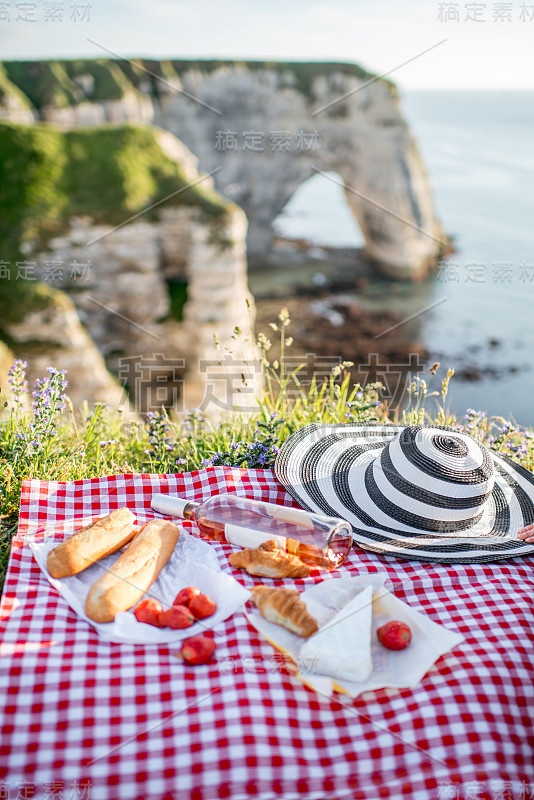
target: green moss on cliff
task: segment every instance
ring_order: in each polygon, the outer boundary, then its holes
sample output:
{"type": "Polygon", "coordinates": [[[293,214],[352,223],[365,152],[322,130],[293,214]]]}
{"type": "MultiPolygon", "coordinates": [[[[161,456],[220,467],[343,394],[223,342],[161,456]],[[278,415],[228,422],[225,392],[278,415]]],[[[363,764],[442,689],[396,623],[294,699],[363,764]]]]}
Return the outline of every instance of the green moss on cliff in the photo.
{"type": "Polygon", "coordinates": [[[134,87],[116,62],[106,59],[80,59],[74,60],[26,61],[4,62],[3,67],[10,81],[26,95],[37,110],[41,110],[45,106],[50,105],[62,108],[73,106],[85,100],[99,101],[120,100],[129,92],[136,91],[134,87]],[[89,76],[91,86],[87,93],[77,79],[89,76]]]}
{"type": "MultiPolygon", "coordinates": [[[[54,293],[32,281],[15,280],[16,266],[26,243],[31,243],[37,252],[45,246],[47,239],[63,232],[72,216],[88,215],[96,222],[114,225],[124,222],[137,213],[165,198],[165,205],[184,205],[198,207],[216,223],[216,218],[222,219],[231,206],[215,192],[200,185],[192,186],[175,162],[161,151],[155,129],[132,125],[99,127],[61,131],[49,126],[0,123],[0,179],[3,190],[0,194],[0,255],[3,260],[11,262],[11,279],[2,280],[0,288],[0,316],[12,320],[20,316],[21,303],[25,309],[46,304],[54,293]]],[[[146,218],[157,217],[157,208],[147,213],[146,218]]]]}
{"type": "Polygon", "coordinates": [[[93,85],[92,89],[87,95],[87,99],[98,101],[120,100],[129,92],[133,91],[134,87],[130,83],[123,72],[115,62],[104,59],[93,60],[85,59],[86,60],[66,61],[60,62],[72,80],[85,76],[91,76],[93,85]]]}
{"type": "MultiPolygon", "coordinates": [[[[308,98],[313,98],[313,82],[315,78],[336,72],[356,77],[361,80],[370,80],[377,77],[355,63],[329,62],[236,61],[226,60],[172,60],[162,61],[147,59],[122,60],[106,59],[81,59],[75,60],[3,62],[9,78],[26,95],[37,109],[49,104],[64,107],[78,103],[85,99],[92,101],[120,100],[127,92],[138,91],[143,83],[147,81],[151,84],[153,94],[158,94],[161,88],[160,78],[167,80],[192,70],[197,70],[207,73],[237,65],[252,71],[275,70],[280,73],[282,86],[292,86],[308,98]],[[83,76],[92,76],[92,89],[86,93],[75,80],[83,76]]],[[[394,84],[386,80],[380,79],[392,92],[396,92],[394,84]]]]}
{"type": "Polygon", "coordinates": [[[64,108],[75,104],[83,98],[83,92],[69,77],[62,62],[56,61],[21,61],[19,62],[4,62],[4,66],[10,81],[16,85],[26,96],[37,110],[49,105],[64,108]]]}
{"type": "Polygon", "coordinates": [[[32,105],[28,98],[13,82],[9,80],[7,73],[3,65],[0,62],[0,104],[5,104],[6,98],[10,97],[18,101],[20,105],[31,109],[32,105]]]}

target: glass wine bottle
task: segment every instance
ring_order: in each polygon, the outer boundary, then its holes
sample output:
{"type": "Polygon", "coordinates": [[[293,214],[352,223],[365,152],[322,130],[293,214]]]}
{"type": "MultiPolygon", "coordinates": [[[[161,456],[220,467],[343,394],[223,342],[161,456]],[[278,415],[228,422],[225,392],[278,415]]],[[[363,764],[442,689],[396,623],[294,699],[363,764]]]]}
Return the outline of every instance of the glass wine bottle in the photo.
{"type": "Polygon", "coordinates": [[[275,540],[279,547],[296,556],[311,566],[333,569],[337,568],[345,561],[352,543],[352,531],[349,523],[341,519],[271,503],[244,498],[234,494],[216,494],[201,503],[158,493],[152,498],[151,508],[165,515],[176,516],[196,522],[201,533],[211,540],[254,548],[266,541],[275,540]]]}

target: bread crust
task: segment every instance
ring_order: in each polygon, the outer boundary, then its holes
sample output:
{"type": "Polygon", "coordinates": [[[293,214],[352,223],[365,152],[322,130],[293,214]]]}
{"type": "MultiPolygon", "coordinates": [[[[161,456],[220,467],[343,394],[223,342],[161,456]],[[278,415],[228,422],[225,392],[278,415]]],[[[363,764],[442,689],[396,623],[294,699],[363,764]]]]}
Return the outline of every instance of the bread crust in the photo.
{"type": "Polygon", "coordinates": [[[132,540],[137,531],[134,526],[135,516],[128,508],[122,507],[92,524],[77,531],[48,553],[47,561],[47,569],[52,578],[60,578],[69,577],[82,571],[99,559],[116,551],[132,540]]]}
{"type": "Polygon", "coordinates": [[[85,605],[85,612],[90,619],[100,623],[113,621],[117,613],[127,610],[137,603],[149,588],[157,579],[162,569],[170,558],[178,540],[180,532],[179,528],[171,522],[157,519],[146,524],[136,536],[127,549],[117,560],[90,588],[85,605]]]}

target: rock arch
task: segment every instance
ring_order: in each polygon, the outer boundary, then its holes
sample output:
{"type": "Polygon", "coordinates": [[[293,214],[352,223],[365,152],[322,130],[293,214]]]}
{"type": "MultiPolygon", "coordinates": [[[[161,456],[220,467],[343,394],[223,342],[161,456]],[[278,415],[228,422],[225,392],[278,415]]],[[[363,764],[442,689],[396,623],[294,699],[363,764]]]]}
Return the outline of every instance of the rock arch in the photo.
{"type": "Polygon", "coordinates": [[[279,237],[306,241],[313,246],[322,247],[360,248],[364,242],[361,229],[348,204],[344,193],[342,180],[338,173],[330,172],[322,174],[315,174],[300,184],[273,223],[273,229],[275,240],[279,237]]]}
{"type": "Polygon", "coordinates": [[[381,270],[396,277],[417,278],[424,274],[448,244],[435,217],[428,178],[415,143],[401,114],[396,87],[353,64],[332,63],[118,60],[91,61],[59,62],[5,62],[0,117],[15,114],[5,97],[20,105],[23,93],[31,94],[34,113],[44,120],[66,127],[113,121],[151,122],[174,133],[197,157],[200,171],[212,172],[217,190],[244,208],[249,221],[248,248],[250,257],[264,256],[271,246],[273,221],[299,185],[316,170],[337,172],[343,179],[348,203],[365,237],[367,254],[381,270]],[[46,80],[35,81],[35,72],[46,71],[46,80]]]}
{"type": "Polygon", "coordinates": [[[182,68],[179,78],[182,90],[220,111],[219,115],[176,91],[163,92],[155,106],[155,123],[171,130],[197,154],[200,169],[213,173],[216,187],[245,209],[249,222],[248,248],[250,258],[265,256],[272,244],[272,223],[299,186],[315,173],[334,171],[343,179],[347,201],[362,231],[368,256],[386,273],[399,277],[419,277],[448,245],[435,217],[429,182],[416,145],[401,114],[396,90],[389,82],[359,75],[357,67],[344,71],[344,65],[320,65],[304,90],[290,67],[228,63],[209,71],[200,65],[182,68]]]}

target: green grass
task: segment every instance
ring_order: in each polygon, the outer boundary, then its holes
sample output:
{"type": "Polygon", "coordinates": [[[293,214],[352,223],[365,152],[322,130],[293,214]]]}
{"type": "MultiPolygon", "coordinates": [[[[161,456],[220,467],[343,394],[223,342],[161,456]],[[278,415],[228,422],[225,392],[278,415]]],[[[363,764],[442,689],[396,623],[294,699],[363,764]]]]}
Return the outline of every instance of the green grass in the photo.
{"type": "Polygon", "coordinates": [[[320,385],[315,383],[305,388],[299,381],[300,367],[287,374],[285,367],[286,349],[291,345],[287,332],[291,320],[284,309],[272,326],[280,341],[280,360],[271,364],[268,358],[269,343],[265,336],[259,337],[266,388],[258,399],[258,411],[251,415],[234,415],[212,425],[198,411],[181,421],[171,420],[165,410],[150,412],[144,421],[127,421],[119,410],[108,408],[101,404],[74,410],[67,398],[65,410],[61,411],[61,376],[50,376],[37,392],[53,398],[45,408],[34,398],[35,411],[30,410],[28,397],[25,408],[3,390],[0,423],[0,586],[6,570],[11,538],[16,528],[22,480],[32,478],[67,481],[123,473],[172,473],[190,471],[213,463],[254,468],[272,466],[279,446],[292,432],[311,422],[337,423],[351,421],[393,421],[405,424],[446,424],[468,433],[529,469],[534,470],[534,433],[500,417],[489,418],[482,412],[468,410],[460,420],[446,410],[447,395],[453,370],[449,369],[442,379],[438,393],[429,393],[426,379],[416,379],[409,388],[410,402],[402,413],[390,414],[382,401],[380,384],[352,385],[350,374],[351,363],[342,364],[320,385]]]}
{"type": "Polygon", "coordinates": [[[62,108],[72,106],[83,99],[83,93],[80,89],[70,78],[62,62],[56,61],[19,61],[15,62],[2,62],[10,82],[17,87],[37,110],[41,110],[45,106],[55,106],[62,108]]]}
{"type": "Polygon", "coordinates": [[[6,97],[10,96],[18,100],[19,104],[30,109],[31,107],[31,103],[29,99],[9,78],[4,66],[0,62],[0,103],[4,103],[6,97]]]}
{"type": "MultiPolygon", "coordinates": [[[[364,82],[378,77],[355,63],[339,62],[320,62],[241,60],[156,60],[139,58],[131,60],[97,59],[22,61],[1,61],[11,83],[20,91],[37,110],[41,110],[44,106],[53,105],[63,108],[75,105],[85,100],[96,102],[121,99],[129,92],[138,91],[142,81],[148,80],[151,84],[153,93],[157,95],[161,84],[154,75],[167,80],[193,70],[210,73],[218,69],[234,65],[250,71],[274,70],[280,73],[282,84],[295,88],[309,99],[313,99],[313,82],[316,77],[336,72],[356,77],[364,82]],[[93,90],[86,95],[74,79],[89,74],[93,79],[93,90]],[[135,64],[139,64],[143,69],[136,69],[135,64]]],[[[391,92],[396,93],[396,87],[390,80],[380,79],[381,83],[387,86],[391,92]]]]}

